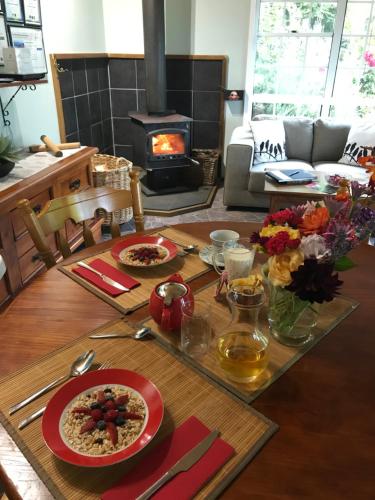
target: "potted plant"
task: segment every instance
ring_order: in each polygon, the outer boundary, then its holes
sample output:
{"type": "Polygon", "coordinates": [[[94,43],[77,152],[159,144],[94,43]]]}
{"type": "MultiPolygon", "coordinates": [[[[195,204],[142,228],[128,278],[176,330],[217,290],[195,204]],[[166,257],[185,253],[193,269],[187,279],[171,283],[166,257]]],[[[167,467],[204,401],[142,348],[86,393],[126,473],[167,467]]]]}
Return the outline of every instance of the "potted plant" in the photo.
{"type": "Polygon", "coordinates": [[[14,167],[15,163],[18,159],[18,155],[16,153],[12,143],[10,139],[4,136],[0,136],[0,177],[3,177],[9,174],[14,167]]]}

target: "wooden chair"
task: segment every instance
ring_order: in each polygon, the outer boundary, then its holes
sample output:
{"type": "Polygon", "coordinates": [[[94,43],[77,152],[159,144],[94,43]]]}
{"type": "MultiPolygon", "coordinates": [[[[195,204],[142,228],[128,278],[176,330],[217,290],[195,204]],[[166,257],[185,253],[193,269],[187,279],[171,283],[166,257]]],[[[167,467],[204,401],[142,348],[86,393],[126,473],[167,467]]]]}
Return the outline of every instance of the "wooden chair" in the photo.
{"type": "MultiPolygon", "coordinates": [[[[138,172],[134,171],[129,173],[131,178],[130,190],[119,190],[108,187],[92,188],[73,194],[51,200],[43,207],[40,213],[36,214],[31,207],[29,200],[23,199],[18,202],[18,207],[22,212],[23,220],[42,259],[49,269],[57,263],[54,254],[48,243],[46,236],[52,233],[56,233],[57,239],[57,246],[65,259],[72,254],[65,233],[65,222],[70,219],[77,224],[82,222],[84,243],[86,247],[95,245],[94,237],[87,221],[93,217],[96,210],[103,209],[107,212],[132,207],[136,230],[144,231],[144,220],[138,172]]],[[[111,222],[111,233],[113,238],[120,236],[119,224],[111,222]]]]}

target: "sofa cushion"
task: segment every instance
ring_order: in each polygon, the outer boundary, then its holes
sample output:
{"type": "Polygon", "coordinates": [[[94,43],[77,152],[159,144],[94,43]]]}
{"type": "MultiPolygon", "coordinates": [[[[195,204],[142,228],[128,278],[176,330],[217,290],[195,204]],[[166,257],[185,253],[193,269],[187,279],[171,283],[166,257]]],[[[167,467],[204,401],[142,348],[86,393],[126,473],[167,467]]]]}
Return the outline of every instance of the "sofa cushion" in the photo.
{"type": "Polygon", "coordinates": [[[285,131],[285,148],[288,159],[296,159],[311,162],[311,158],[313,142],[313,120],[306,118],[287,118],[283,119],[285,131]]]}
{"type": "Polygon", "coordinates": [[[340,175],[347,178],[352,180],[356,180],[363,183],[368,183],[369,175],[364,168],[344,164],[340,163],[324,162],[319,162],[314,164],[315,171],[320,172],[328,176],[333,175],[340,175]]]}
{"type": "Polygon", "coordinates": [[[250,174],[248,186],[248,190],[252,192],[263,192],[264,190],[265,171],[270,170],[297,169],[302,169],[310,171],[313,171],[313,167],[309,163],[297,160],[287,160],[289,161],[261,163],[257,165],[253,165],[250,171],[250,174]]]}
{"type": "Polygon", "coordinates": [[[368,122],[363,121],[352,126],[349,133],[346,144],[343,151],[343,154],[339,161],[341,163],[358,166],[358,159],[364,156],[369,156],[375,146],[375,125],[374,121],[368,122]]]}
{"type": "Polygon", "coordinates": [[[272,120],[268,121],[258,121],[250,122],[251,129],[253,134],[254,146],[254,155],[253,164],[255,165],[261,163],[277,162],[286,160],[287,158],[285,154],[285,130],[282,120],[272,120]]]}
{"type": "Polygon", "coordinates": [[[313,145],[312,150],[312,163],[323,161],[324,162],[337,162],[342,156],[349,132],[351,126],[349,125],[321,119],[317,119],[314,123],[313,145]]]}

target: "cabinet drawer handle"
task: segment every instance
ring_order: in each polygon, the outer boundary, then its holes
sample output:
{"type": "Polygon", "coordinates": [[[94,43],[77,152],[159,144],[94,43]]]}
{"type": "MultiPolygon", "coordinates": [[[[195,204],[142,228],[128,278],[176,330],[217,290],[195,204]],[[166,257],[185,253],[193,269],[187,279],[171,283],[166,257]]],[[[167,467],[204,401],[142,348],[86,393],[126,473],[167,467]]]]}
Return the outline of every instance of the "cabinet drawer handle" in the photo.
{"type": "Polygon", "coordinates": [[[40,254],[38,253],[36,254],[34,254],[31,259],[32,262],[35,262],[40,260],[41,258],[40,259],[40,254]]]}
{"type": "Polygon", "coordinates": [[[42,209],[42,205],[40,204],[38,204],[34,206],[33,209],[33,210],[35,214],[39,214],[40,213],[42,209]]]}
{"type": "Polygon", "coordinates": [[[72,191],[76,190],[80,188],[81,181],[80,179],[76,179],[72,181],[71,181],[69,185],[70,190],[72,191]]]}

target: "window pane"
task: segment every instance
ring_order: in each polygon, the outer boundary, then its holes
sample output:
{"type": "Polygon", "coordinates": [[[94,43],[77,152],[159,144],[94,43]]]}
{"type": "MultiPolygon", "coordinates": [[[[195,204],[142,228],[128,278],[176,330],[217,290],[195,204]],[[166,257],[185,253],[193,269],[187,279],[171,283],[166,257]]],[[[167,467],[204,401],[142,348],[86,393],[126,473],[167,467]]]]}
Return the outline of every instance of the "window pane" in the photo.
{"type": "Polygon", "coordinates": [[[253,103],[252,108],[252,113],[251,115],[253,119],[256,115],[262,114],[273,115],[273,110],[274,106],[273,104],[265,103],[253,103]]]}
{"type": "Polygon", "coordinates": [[[333,31],[336,12],[336,2],[327,3],[313,2],[275,2],[261,1],[260,14],[259,33],[291,33],[295,32],[302,33],[332,33],[333,31]]]}
{"type": "Polygon", "coordinates": [[[348,2],[345,19],[344,30],[344,35],[351,34],[356,34],[356,35],[364,33],[368,31],[371,19],[370,20],[371,8],[371,3],[358,3],[348,2]]]}

